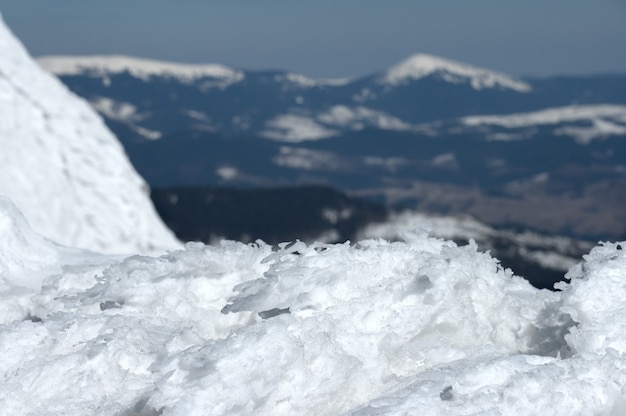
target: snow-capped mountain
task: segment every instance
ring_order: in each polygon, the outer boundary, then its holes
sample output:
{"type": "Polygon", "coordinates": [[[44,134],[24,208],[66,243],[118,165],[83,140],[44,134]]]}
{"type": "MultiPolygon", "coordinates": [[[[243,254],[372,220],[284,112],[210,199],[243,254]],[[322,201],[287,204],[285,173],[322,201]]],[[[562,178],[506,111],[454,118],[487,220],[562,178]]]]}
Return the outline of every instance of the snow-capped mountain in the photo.
{"type": "Polygon", "coordinates": [[[509,89],[519,92],[527,92],[532,90],[531,85],[508,75],[434,56],[425,54],[416,54],[385,71],[379,78],[380,84],[391,86],[400,86],[412,81],[421,79],[430,76],[436,76],[447,82],[455,84],[468,83],[476,90],[491,88],[509,89]]]}
{"type": "Polygon", "coordinates": [[[177,247],[179,243],[160,220],[150,201],[146,184],[133,168],[120,144],[101,119],[87,103],[73,94],[55,78],[39,67],[5,25],[0,20],[0,48],[2,55],[0,62],[0,148],[0,194],[9,198],[17,205],[33,228],[48,238],[62,244],[106,252],[143,252],[177,247]]]}
{"type": "Polygon", "coordinates": [[[121,139],[135,166],[153,187],[180,186],[277,186],[322,183],[359,195],[432,212],[469,214],[496,226],[520,225],[550,233],[567,233],[583,238],[619,238],[626,235],[626,218],[621,207],[626,203],[626,140],[626,75],[579,76],[520,79],[483,68],[427,55],[416,55],[390,68],[356,80],[316,80],[286,71],[247,71],[229,68],[226,83],[217,80],[213,71],[190,79],[183,70],[176,76],[168,63],[144,64],[142,60],[124,59],[134,67],[114,64],[119,58],[98,57],[95,61],[69,57],[50,57],[40,60],[48,68],[58,73],[63,82],[93,105],[121,139]]]}
{"type": "Polygon", "coordinates": [[[87,73],[90,75],[106,79],[107,75],[127,72],[138,79],[149,81],[151,77],[170,77],[182,82],[191,82],[198,79],[213,78],[217,87],[224,88],[245,78],[243,72],[232,69],[223,65],[213,64],[204,65],[184,64],[145,59],[120,55],[112,56],[50,57],[43,57],[38,59],[38,63],[49,71],[58,76],[67,76],[87,73]]]}

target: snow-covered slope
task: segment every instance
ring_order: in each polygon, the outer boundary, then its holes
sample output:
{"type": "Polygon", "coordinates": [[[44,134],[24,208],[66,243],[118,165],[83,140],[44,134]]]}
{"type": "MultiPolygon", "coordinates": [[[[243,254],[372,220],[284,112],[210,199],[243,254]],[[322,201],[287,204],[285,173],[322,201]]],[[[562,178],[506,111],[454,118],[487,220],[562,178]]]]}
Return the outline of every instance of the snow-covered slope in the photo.
{"type": "Polygon", "coordinates": [[[468,83],[476,90],[491,88],[510,89],[519,92],[527,92],[532,89],[530,85],[507,75],[493,71],[426,54],[416,54],[385,71],[378,80],[382,84],[392,86],[402,85],[412,80],[417,80],[434,74],[438,75],[446,81],[456,84],[463,83],[468,83]]]}
{"type": "Polygon", "coordinates": [[[0,194],[9,197],[20,209],[36,231],[59,243],[106,252],[142,252],[177,247],[178,243],[156,214],[147,194],[147,186],[134,170],[117,140],[90,106],[69,92],[59,81],[37,66],[20,43],[0,19],[0,115],[0,194]]]}
{"type": "Polygon", "coordinates": [[[57,76],[68,75],[75,75],[87,73],[97,76],[104,76],[117,73],[127,72],[137,78],[147,80],[152,76],[163,76],[176,78],[185,82],[189,82],[202,78],[214,78],[220,81],[216,85],[223,87],[241,81],[244,77],[243,72],[218,64],[184,64],[117,55],[103,56],[50,56],[38,57],[37,62],[44,68],[57,76]]]}
{"type": "Polygon", "coordinates": [[[225,242],[215,247],[196,243],[159,258],[134,256],[118,262],[77,257],[52,260],[56,247],[43,243],[47,251],[40,260],[36,248],[42,244],[8,203],[1,202],[0,221],[12,224],[0,238],[0,266],[9,261],[23,263],[13,268],[15,280],[5,280],[0,293],[0,400],[4,414],[115,415],[158,415],[177,416],[216,415],[408,415],[538,414],[547,415],[622,415],[626,409],[626,256],[623,243],[600,244],[567,274],[572,284],[561,284],[562,292],[539,291],[501,267],[487,254],[478,252],[474,245],[461,246],[422,234],[407,234],[404,243],[370,239],[354,245],[286,243],[274,248],[266,245],[225,242]],[[39,265],[46,278],[40,287],[21,287],[18,274],[30,261],[39,265]],[[12,243],[13,259],[3,254],[12,243]]]}
{"type": "Polygon", "coordinates": [[[407,131],[416,130],[417,126],[412,125],[388,114],[361,106],[351,108],[343,105],[335,105],[314,116],[300,112],[296,109],[290,114],[282,114],[266,122],[266,129],[260,132],[259,136],[275,140],[294,143],[331,138],[338,135],[343,131],[358,131],[373,127],[383,130],[400,131],[407,131]]]}
{"type": "Polygon", "coordinates": [[[558,125],[553,134],[574,137],[576,141],[582,144],[588,144],[591,140],[604,138],[615,135],[626,135],[626,106],[611,104],[572,106],[545,109],[533,112],[502,115],[482,115],[463,117],[460,122],[467,126],[474,126],[493,125],[511,129],[516,128],[531,127],[541,125],[558,125]],[[577,123],[579,125],[561,126],[565,123],[577,123]],[[581,121],[590,125],[580,125],[581,121]]]}

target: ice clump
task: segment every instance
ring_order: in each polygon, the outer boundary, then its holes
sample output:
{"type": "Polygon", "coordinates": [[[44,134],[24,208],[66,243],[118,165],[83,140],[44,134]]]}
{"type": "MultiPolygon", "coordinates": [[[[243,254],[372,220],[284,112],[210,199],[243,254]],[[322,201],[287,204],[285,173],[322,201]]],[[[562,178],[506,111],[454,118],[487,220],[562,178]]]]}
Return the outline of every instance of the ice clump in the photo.
{"type": "Polygon", "coordinates": [[[0,19],[0,115],[0,164],[2,171],[0,178],[0,194],[10,198],[19,208],[36,231],[58,243],[105,252],[149,252],[181,247],[174,236],[164,225],[155,211],[147,194],[147,186],[132,167],[119,142],[105,126],[102,120],[87,103],[72,94],[58,80],[38,67],[18,41],[0,19]]]}

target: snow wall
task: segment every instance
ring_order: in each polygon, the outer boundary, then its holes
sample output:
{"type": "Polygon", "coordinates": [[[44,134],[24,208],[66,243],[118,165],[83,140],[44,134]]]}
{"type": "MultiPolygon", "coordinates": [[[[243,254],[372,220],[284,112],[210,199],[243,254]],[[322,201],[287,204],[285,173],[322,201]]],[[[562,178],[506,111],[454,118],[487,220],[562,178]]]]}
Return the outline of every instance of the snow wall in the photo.
{"type": "Polygon", "coordinates": [[[134,170],[117,140],[87,103],[70,92],[55,78],[38,67],[21,44],[3,23],[0,16],[0,159],[0,193],[14,201],[35,230],[47,237],[62,244],[90,249],[102,252],[148,252],[180,247],[174,236],[160,220],[149,198],[147,185],[134,170]]]}

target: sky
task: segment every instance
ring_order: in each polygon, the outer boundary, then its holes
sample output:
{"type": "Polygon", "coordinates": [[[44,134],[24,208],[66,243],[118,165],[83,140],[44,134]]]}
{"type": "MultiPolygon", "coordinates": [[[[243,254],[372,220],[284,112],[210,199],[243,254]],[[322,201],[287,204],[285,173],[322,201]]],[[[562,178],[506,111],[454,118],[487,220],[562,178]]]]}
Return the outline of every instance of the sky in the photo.
{"type": "Polygon", "coordinates": [[[0,0],[0,10],[6,22],[34,56],[58,54],[121,54],[189,63],[219,63],[242,69],[284,69],[319,78],[358,77],[382,70],[416,53],[427,53],[519,76],[626,72],[626,0],[327,0],[305,1],[283,0],[79,0],[0,0]]]}

